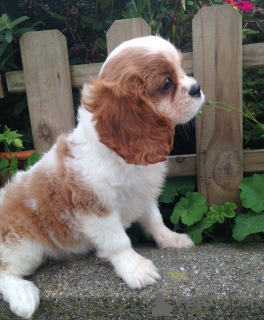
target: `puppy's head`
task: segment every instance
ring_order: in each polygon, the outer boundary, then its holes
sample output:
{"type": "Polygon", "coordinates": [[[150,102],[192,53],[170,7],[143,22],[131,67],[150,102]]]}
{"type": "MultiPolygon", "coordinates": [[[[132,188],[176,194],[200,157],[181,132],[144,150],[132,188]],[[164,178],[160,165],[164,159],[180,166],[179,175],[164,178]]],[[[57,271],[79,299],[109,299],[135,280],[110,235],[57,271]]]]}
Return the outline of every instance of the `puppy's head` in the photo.
{"type": "Polygon", "coordinates": [[[82,103],[87,110],[93,113],[93,118],[100,141],[114,151],[128,163],[138,165],[147,165],[165,161],[173,146],[174,126],[187,122],[194,117],[204,101],[204,96],[195,80],[184,73],[182,66],[182,56],[173,45],[159,37],[149,36],[131,40],[123,43],[110,54],[103,66],[99,76],[92,85],[84,87],[82,94],[82,103]]]}

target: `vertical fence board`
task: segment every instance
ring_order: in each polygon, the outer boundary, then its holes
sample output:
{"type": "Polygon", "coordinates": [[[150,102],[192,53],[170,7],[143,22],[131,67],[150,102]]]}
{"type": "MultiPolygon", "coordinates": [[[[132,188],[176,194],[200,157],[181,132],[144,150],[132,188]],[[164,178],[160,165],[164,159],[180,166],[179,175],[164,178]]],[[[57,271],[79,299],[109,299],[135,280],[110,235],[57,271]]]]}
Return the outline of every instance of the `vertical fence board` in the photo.
{"type": "Polygon", "coordinates": [[[63,132],[68,131],[74,127],[74,114],[72,92],[67,47],[65,37],[57,30],[50,30],[46,31],[25,33],[21,38],[20,43],[25,82],[31,123],[35,149],[39,152],[44,152],[48,151],[55,141],[58,136],[63,132]]]}
{"type": "MultiPolygon", "coordinates": [[[[241,111],[242,109],[242,26],[241,15],[230,6],[225,5],[201,9],[193,20],[193,32],[194,76],[201,85],[206,96],[205,109],[209,100],[222,102],[230,105],[241,111]]],[[[235,112],[230,113],[219,109],[211,109],[203,113],[202,117],[197,117],[196,122],[197,156],[197,167],[198,189],[206,197],[208,205],[215,203],[222,205],[228,201],[234,202],[240,205],[238,184],[242,181],[243,175],[242,117],[239,113],[235,112]]]]}
{"type": "Polygon", "coordinates": [[[116,20],[112,25],[107,32],[106,36],[107,42],[107,49],[109,55],[118,45],[119,45],[123,42],[137,37],[151,35],[151,29],[149,25],[141,18],[138,18],[134,19],[116,20]]]}

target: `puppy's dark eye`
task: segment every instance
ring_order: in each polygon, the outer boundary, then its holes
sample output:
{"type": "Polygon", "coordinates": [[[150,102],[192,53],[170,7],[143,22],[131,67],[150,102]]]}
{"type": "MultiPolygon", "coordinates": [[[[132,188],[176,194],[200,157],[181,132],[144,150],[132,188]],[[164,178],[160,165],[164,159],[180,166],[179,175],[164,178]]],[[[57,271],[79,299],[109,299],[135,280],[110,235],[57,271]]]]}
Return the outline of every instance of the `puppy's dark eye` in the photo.
{"type": "Polygon", "coordinates": [[[161,88],[161,91],[167,92],[168,91],[172,88],[173,83],[171,79],[172,78],[168,78],[165,83],[163,88],[161,88]]]}

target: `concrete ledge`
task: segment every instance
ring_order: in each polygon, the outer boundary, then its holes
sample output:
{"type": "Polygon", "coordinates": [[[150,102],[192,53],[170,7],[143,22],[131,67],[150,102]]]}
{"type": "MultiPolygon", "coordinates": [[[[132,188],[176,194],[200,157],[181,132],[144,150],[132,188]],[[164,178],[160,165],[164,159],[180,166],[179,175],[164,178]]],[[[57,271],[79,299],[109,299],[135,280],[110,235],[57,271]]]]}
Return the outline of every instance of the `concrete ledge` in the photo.
{"type": "MultiPolygon", "coordinates": [[[[200,319],[264,319],[264,244],[203,244],[188,250],[162,250],[146,245],[136,246],[134,250],[153,261],[160,271],[163,280],[158,281],[156,286],[148,287],[141,291],[132,291],[124,284],[122,280],[116,277],[112,267],[106,262],[92,254],[85,257],[79,257],[72,261],[60,262],[49,261],[43,266],[30,279],[41,289],[41,305],[32,320],[101,319],[200,319]]],[[[19,319],[10,312],[6,303],[0,297],[0,320],[19,319]]]]}

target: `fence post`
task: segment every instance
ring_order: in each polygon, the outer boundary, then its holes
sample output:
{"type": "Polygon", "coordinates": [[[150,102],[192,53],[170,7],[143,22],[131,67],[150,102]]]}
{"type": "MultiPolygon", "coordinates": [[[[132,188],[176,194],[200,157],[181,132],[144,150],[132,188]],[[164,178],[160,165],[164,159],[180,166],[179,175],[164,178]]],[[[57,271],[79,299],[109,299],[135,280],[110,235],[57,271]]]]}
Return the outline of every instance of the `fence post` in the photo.
{"type": "Polygon", "coordinates": [[[72,93],[66,38],[57,30],[42,31],[26,33],[21,37],[20,44],[27,97],[35,150],[42,153],[48,151],[60,134],[73,128],[75,124],[72,93]]]}
{"type": "MultiPolygon", "coordinates": [[[[206,100],[204,109],[208,108],[208,101],[215,101],[225,103],[232,106],[242,112],[242,21],[241,16],[232,6],[226,5],[208,8],[204,8],[200,10],[193,20],[193,43],[194,65],[194,76],[201,85],[206,96],[206,100]]],[[[198,190],[206,197],[208,205],[217,204],[222,205],[226,202],[234,202],[240,207],[240,202],[238,185],[241,181],[243,177],[243,156],[242,133],[242,116],[236,112],[232,113],[217,109],[211,109],[203,113],[202,117],[197,117],[196,122],[197,164],[198,190]]]]}
{"type": "Polygon", "coordinates": [[[137,37],[151,35],[151,29],[149,25],[141,18],[136,18],[134,19],[116,20],[111,26],[107,32],[106,36],[107,42],[107,49],[108,55],[119,45],[123,42],[137,37]]]}

